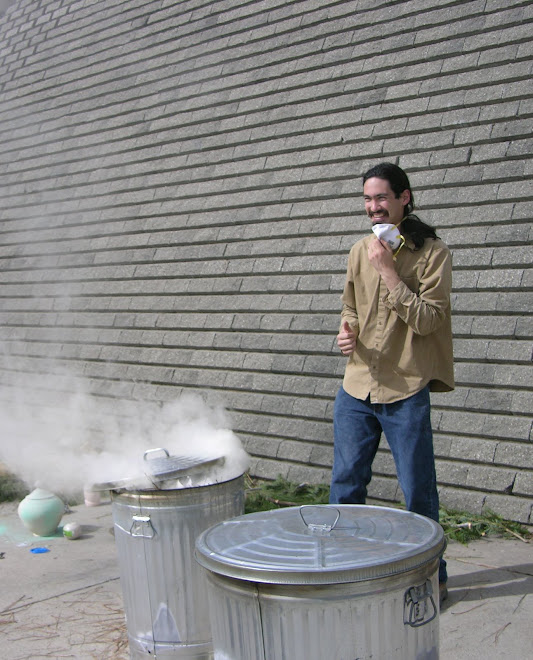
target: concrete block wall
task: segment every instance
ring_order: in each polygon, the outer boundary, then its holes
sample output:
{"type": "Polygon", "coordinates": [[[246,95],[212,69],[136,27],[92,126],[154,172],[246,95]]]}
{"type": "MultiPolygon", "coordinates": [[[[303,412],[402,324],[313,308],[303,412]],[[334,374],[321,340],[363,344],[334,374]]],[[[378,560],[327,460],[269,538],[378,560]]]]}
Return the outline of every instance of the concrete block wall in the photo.
{"type": "MultiPolygon", "coordinates": [[[[454,324],[457,389],[432,398],[440,499],[449,506],[479,512],[489,508],[511,519],[532,524],[533,466],[531,373],[532,343],[531,35],[533,4],[518,0],[425,1],[299,0],[262,2],[238,0],[15,0],[0,18],[0,384],[4,403],[17,391],[47,390],[49,372],[63,368],[112,405],[119,401],[167,401],[185,391],[205,392],[226,404],[234,428],[253,457],[254,476],[328,483],[332,456],[332,404],[345,366],[335,347],[346,258],[352,243],[369,231],[361,199],[361,173],[380,160],[394,160],[409,172],[419,213],[449,243],[454,255],[454,324]]],[[[401,499],[385,441],[376,461],[370,496],[381,503],[401,499]]]]}

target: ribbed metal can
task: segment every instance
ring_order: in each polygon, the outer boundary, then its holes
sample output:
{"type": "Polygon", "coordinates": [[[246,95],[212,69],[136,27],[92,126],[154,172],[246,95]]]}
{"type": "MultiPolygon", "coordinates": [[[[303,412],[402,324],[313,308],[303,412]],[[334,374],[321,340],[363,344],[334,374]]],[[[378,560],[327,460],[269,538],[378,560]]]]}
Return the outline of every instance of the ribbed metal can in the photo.
{"type": "Polygon", "coordinates": [[[225,482],[196,487],[167,490],[136,490],[111,491],[113,519],[131,660],[151,658],[185,660],[209,660],[213,659],[207,589],[204,573],[194,559],[195,540],[199,534],[214,524],[242,514],[244,510],[244,480],[242,476],[225,482]]]}
{"type": "Polygon", "coordinates": [[[438,564],[446,543],[442,528],[432,520],[401,510],[360,505],[297,507],[246,515],[215,525],[201,534],[197,541],[196,559],[205,569],[208,577],[210,613],[215,660],[371,660],[436,660],[439,652],[438,629],[438,564]]]}

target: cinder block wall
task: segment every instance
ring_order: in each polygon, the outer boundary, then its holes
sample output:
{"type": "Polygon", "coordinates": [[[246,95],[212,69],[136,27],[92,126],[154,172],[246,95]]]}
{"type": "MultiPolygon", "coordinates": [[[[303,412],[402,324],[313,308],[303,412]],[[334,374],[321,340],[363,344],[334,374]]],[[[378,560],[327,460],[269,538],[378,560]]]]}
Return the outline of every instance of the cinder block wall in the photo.
{"type": "MultiPolygon", "coordinates": [[[[328,482],[332,453],[332,403],[345,366],[335,347],[346,258],[351,245],[369,230],[361,201],[360,174],[381,159],[397,162],[410,173],[419,213],[453,249],[455,272],[453,297],[457,390],[434,398],[434,427],[441,499],[448,506],[479,511],[489,508],[516,521],[533,522],[531,357],[532,353],[531,56],[532,2],[516,0],[304,1],[184,0],[17,0],[0,16],[0,320],[2,401],[7,402],[19,388],[31,400],[33,390],[47,389],[46,372],[60,367],[85,380],[93,394],[113,402],[136,399],[169,400],[183,391],[210,392],[225,402],[236,430],[253,456],[253,475],[328,482]]],[[[392,461],[385,443],[377,459],[371,497],[385,503],[399,499],[392,461]]]]}

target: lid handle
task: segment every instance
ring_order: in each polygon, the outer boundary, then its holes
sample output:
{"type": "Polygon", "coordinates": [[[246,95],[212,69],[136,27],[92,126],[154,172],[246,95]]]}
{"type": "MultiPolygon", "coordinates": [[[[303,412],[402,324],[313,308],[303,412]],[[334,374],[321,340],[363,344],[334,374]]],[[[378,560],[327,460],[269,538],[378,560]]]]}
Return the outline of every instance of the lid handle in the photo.
{"type": "Polygon", "coordinates": [[[328,534],[333,529],[334,529],[340,517],[340,512],[337,508],[325,505],[304,505],[299,508],[300,515],[304,523],[311,532],[318,534],[328,534]],[[319,512],[319,516],[314,515],[309,509],[314,509],[319,512]],[[315,520],[310,520],[312,515],[315,520]],[[316,520],[318,518],[322,517],[322,520],[316,520]]]}
{"type": "Polygon", "coordinates": [[[169,452],[164,448],[155,448],[145,451],[143,456],[145,461],[146,460],[147,460],[149,454],[157,452],[163,452],[165,453],[167,458],[169,457],[169,452]]]}

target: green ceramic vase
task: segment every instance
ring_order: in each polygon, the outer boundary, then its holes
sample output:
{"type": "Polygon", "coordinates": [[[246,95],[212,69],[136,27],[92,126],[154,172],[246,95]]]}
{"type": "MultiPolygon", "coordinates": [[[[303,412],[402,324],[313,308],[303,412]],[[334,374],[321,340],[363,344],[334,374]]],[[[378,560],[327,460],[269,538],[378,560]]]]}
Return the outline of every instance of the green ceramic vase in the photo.
{"type": "Polygon", "coordinates": [[[55,533],[65,510],[64,502],[56,495],[43,489],[37,488],[24,498],[20,503],[18,507],[18,515],[25,527],[35,535],[40,536],[49,536],[55,533]]]}

